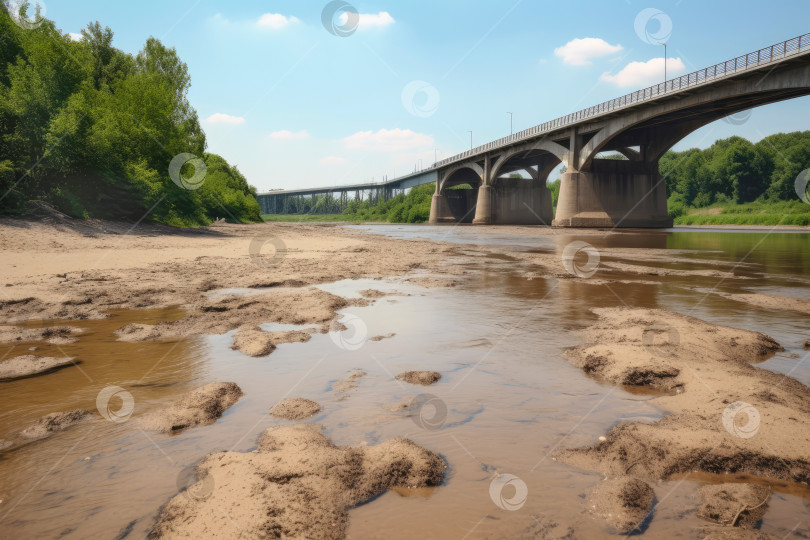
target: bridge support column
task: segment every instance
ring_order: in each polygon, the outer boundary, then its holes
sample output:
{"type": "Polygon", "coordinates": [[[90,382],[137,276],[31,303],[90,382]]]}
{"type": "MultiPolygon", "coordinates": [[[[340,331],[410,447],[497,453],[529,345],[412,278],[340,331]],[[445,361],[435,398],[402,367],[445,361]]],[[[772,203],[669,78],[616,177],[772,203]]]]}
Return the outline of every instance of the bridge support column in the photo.
{"type": "Polygon", "coordinates": [[[490,224],[493,222],[492,203],[492,187],[482,183],[478,190],[478,193],[473,224],[490,224]]]}
{"type": "Polygon", "coordinates": [[[451,210],[445,195],[441,193],[434,193],[431,201],[431,205],[429,221],[430,224],[449,223],[454,223],[457,221],[451,210]]]}
{"type": "Polygon", "coordinates": [[[667,212],[666,189],[665,182],[657,170],[657,164],[648,164],[623,160],[601,160],[594,160],[590,171],[570,171],[562,174],[556,216],[552,224],[559,227],[601,227],[645,228],[670,227],[674,224],[667,212]]]}
{"type": "Polygon", "coordinates": [[[534,180],[511,178],[498,178],[492,190],[492,223],[499,224],[530,225],[551,225],[553,214],[552,196],[550,190],[545,186],[545,182],[534,180]]]}

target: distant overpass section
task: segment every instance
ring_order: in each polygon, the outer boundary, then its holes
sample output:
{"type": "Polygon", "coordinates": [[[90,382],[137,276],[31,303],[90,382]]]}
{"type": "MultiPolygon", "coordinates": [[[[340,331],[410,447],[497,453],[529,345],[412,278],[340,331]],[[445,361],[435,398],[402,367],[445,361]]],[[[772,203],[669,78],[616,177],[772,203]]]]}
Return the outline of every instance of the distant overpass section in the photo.
{"type": "Polygon", "coordinates": [[[262,214],[275,214],[290,213],[290,208],[297,209],[299,205],[294,204],[296,198],[330,194],[336,199],[344,202],[343,207],[348,200],[360,199],[385,200],[397,193],[412,187],[437,181],[437,167],[431,167],[426,169],[387,181],[376,183],[363,183],[328,187],[308,188],[289,190],[275,190],[258,194],[257,199],[260,205],[262,214]]]}

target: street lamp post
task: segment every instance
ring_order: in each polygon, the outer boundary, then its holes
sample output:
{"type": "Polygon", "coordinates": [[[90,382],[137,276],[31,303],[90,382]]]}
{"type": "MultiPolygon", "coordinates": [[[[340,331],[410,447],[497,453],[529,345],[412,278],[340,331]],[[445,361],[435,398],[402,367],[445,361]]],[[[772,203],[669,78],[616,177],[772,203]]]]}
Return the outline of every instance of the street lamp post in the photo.
{"type": "Polygon", "coordinates": [[[473,138],[472,131],[468,131],[468,132],[470,135],[470,149],[472,152],[473,146],[473,138]]]}
{"type": "Polygon", "coordinates": [[[510,136],[513,135],[513,114],[512,112],[508,112],[506,113],[510,115],[510,136]]]}
{"type": "Polygon", "coordinates": [[[665,89],[666,91],[667,73],[667,43],[665,42],[663,43],[659,43],[659,44],[664,46],[665,51],[664,56],[664,70],[665,78],[664,76],[665,89]]]}

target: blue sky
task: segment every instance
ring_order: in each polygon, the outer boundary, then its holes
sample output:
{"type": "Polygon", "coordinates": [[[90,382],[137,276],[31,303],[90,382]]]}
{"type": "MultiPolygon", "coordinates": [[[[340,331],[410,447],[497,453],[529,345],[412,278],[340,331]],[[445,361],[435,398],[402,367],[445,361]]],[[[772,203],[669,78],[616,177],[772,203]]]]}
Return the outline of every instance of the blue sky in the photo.
{"type": "MultiPolygon", "coordinates": [[[[330,34],[321,22],[326,1],[289,1],[141,0],[137,2],[112,2],[108,0],[46,0],[47,15],[65,32],[76,32],[95,19],[114,30],[116,47],[135,54],[151,34],[177,50],[193,77],[189,100],[197,110],[208,138],[209,149],[235,163],[259,190],[345,184],[393,177],[413,170],[420,159],[423,166],[469,148],[471,130],[475,146],[509,134],[511,111],[515,132],[663,80],[663,47],[649,43],[663,36],[668,41],[669,75],[683,74],[808,32],[810,6],[807,0],[762,1],[668,0],[654,2],[631,0],[556,0],[351,2],[360,16],[356,31],[345,38],[330,34]]],[[[774,132],[809,129],[810,97],[755,109],[742,123],[717,122],[690,135],[675,148],[706,147],[717,139],[737,134],[755,141],[774,132]]]]}

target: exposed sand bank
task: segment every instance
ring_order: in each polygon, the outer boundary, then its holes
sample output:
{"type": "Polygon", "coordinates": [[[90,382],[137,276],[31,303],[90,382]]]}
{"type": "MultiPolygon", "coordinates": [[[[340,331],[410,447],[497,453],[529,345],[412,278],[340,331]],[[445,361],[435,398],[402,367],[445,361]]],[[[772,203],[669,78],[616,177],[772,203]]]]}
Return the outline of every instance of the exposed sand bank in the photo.
{"type": "Polygon", "coordinates": [[[212,486],[204,496],[190,497],[183,493],[176,496],[163,509],[150,538],[220,537],[233,538],[241,536],[264,538],[345,538],[348,519],[347,510],[394,487],[413,488],[436,486],[441,483],[446,466],[441,457],[401,437],[373,446],[336,446],[322,433],[319,425],[304,424],[271,428],[264,432],[255,451],[246,453],[222,452],[208,455],[198,466],[198,473],[212,486]]]}
{"type": "Polygon", "coordinates": [[[211,383],[186,393],[168,407],[152,411],[142,416],[137,420],[144,429],[168,433],[202,425],[206,425],[214,422],[243,395],[242,391],[235,383],[226,382],[222,383],[211,383]]]}
{"type": "Polygon", "coordinates": [[[596,309],[600,320],[584,333],[586,344],[569,350],[567,356],[570,361],[594,377],[613,384],[638,385],[669,392],[654,399],[654,403],[670,413],[657,423],[621,423],[611,430],[604,441],[589,447],[559,451],[556,457],[564,462],[599,472],[611,478],[628,476],[647,481],[666,479],[674,475],[700,471],[712,473],[739,473],[806,484],[810,479],[810,389],[793,379],[751,365],[781,349],[780,345],[764,334],[719,326],[679,314],[661,310],[629,309],[596,309]]]}
{"type": "Polygon", "coordinates": [[[72,358],[41,357],[33,355],[23,355],[0,362],[0,382],[26,378],[34,376],[47,374],[60,369],[75,365],[78,363],[72,358]]]}

